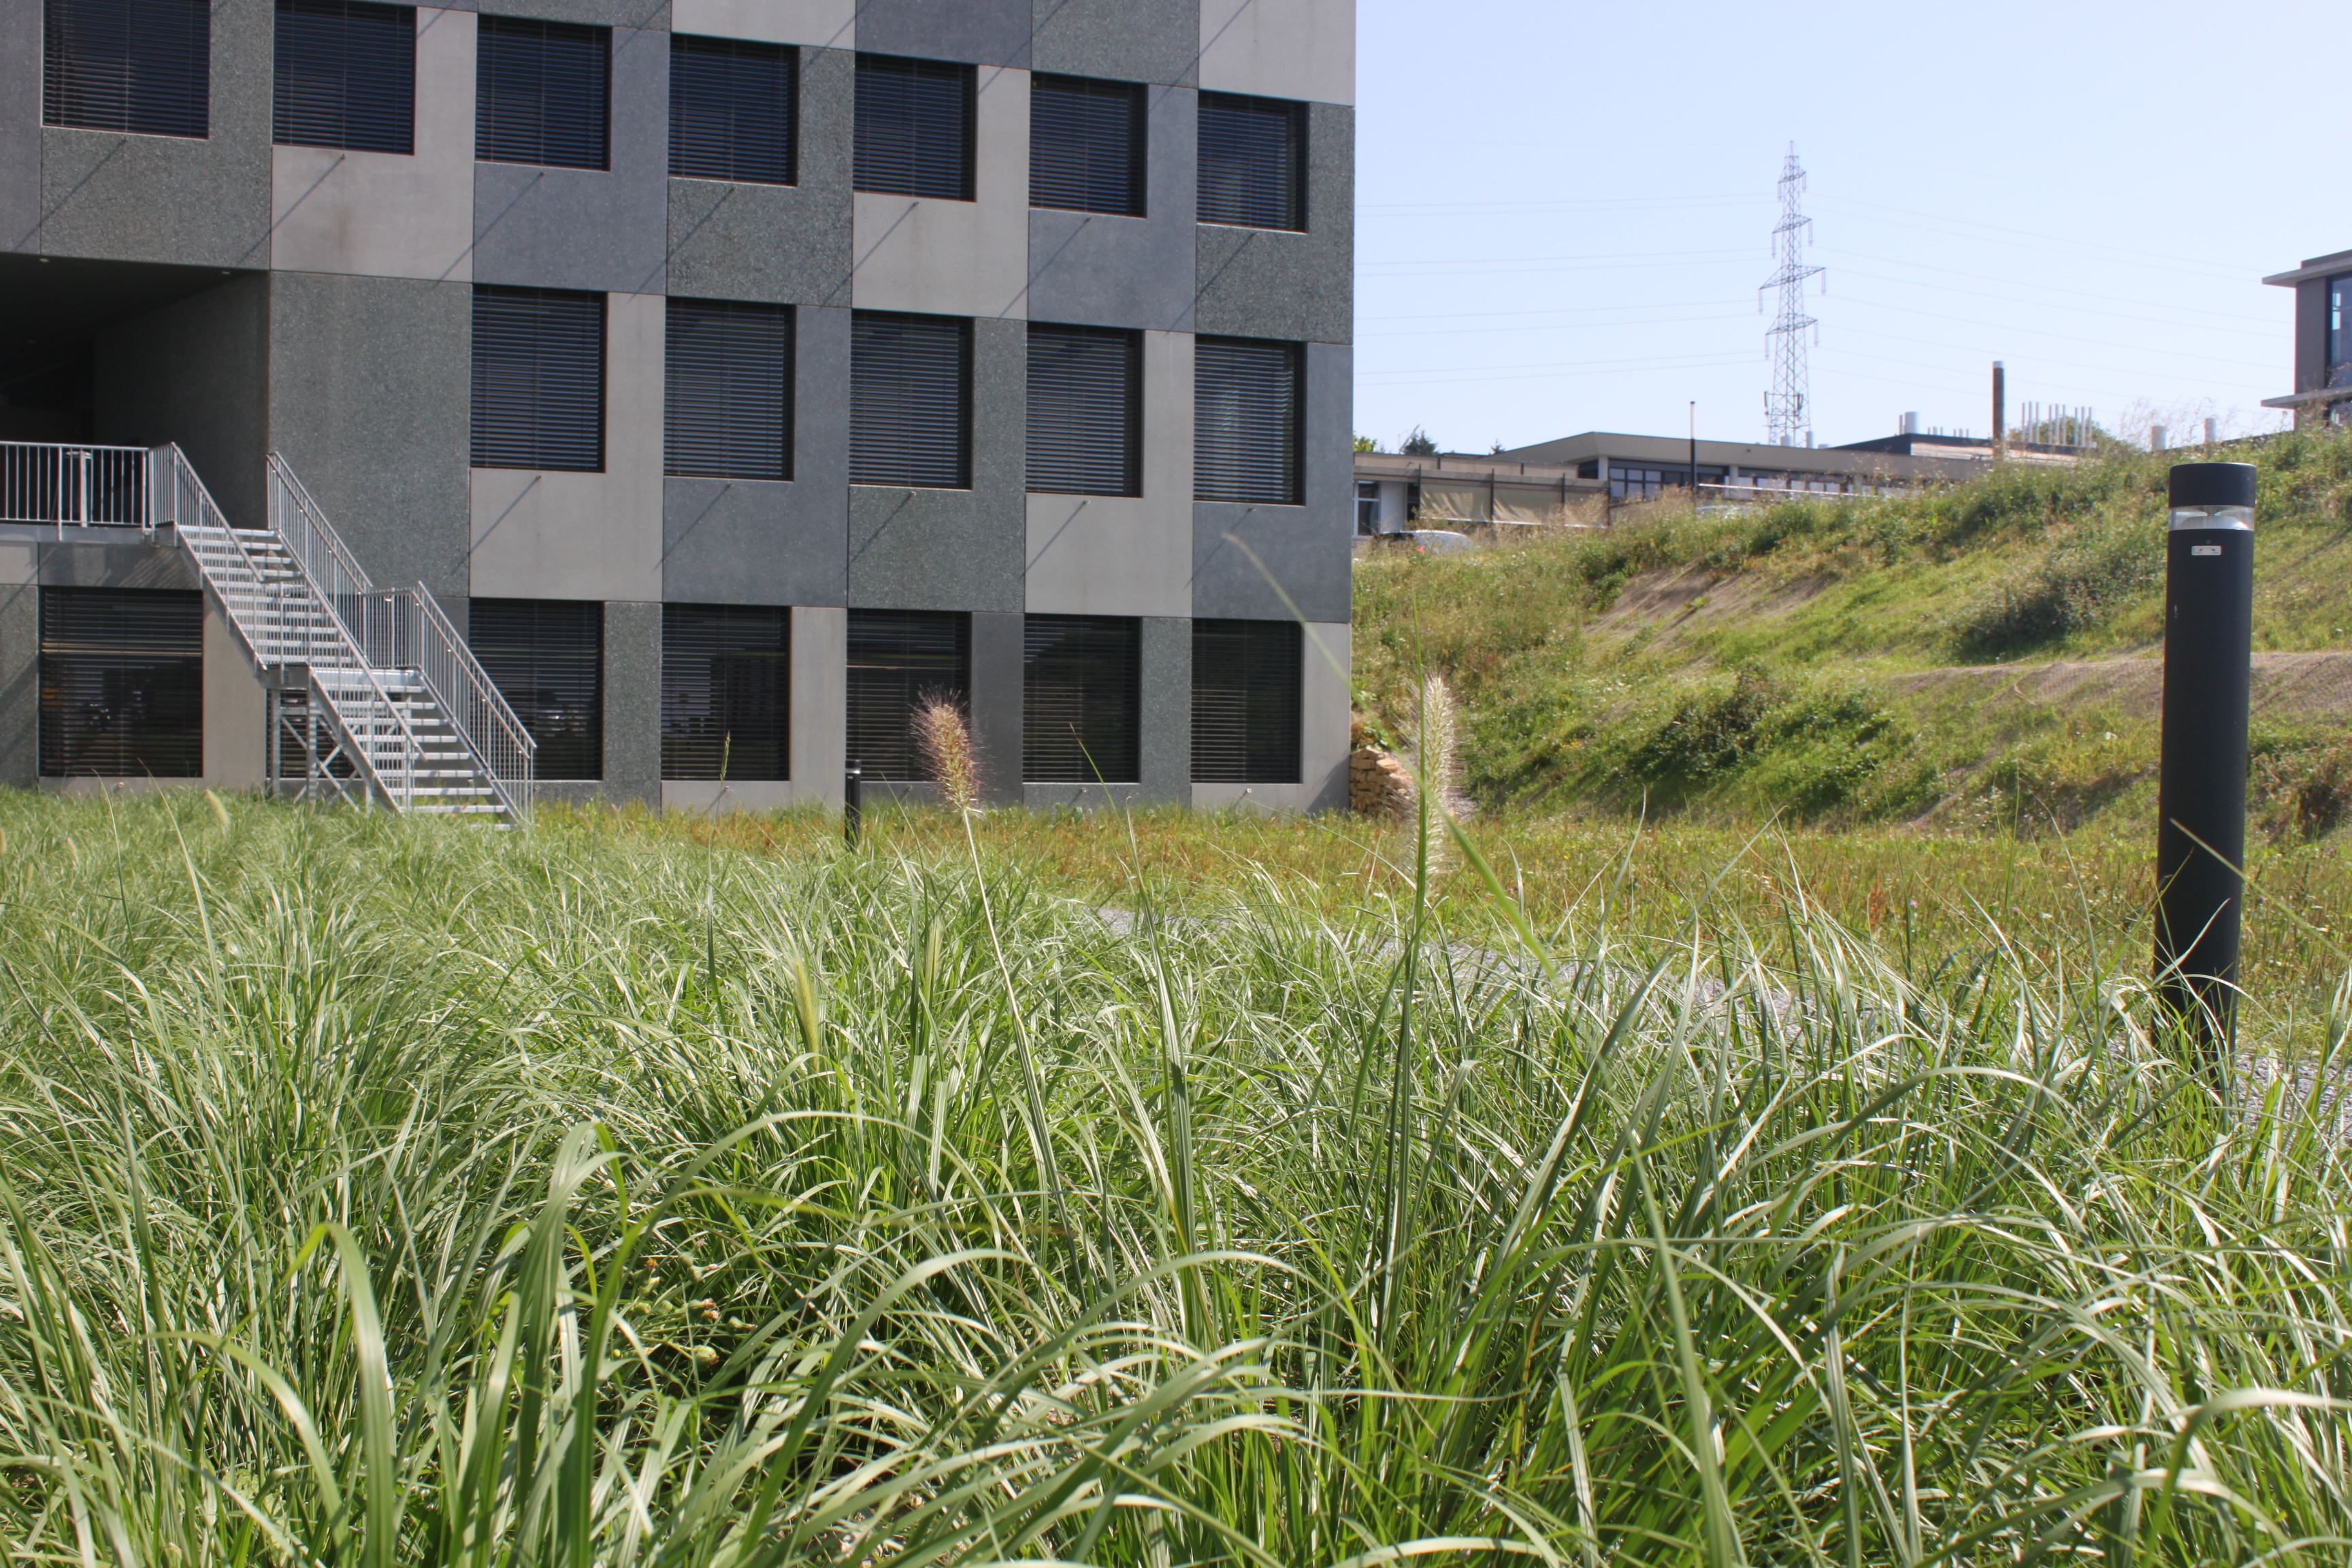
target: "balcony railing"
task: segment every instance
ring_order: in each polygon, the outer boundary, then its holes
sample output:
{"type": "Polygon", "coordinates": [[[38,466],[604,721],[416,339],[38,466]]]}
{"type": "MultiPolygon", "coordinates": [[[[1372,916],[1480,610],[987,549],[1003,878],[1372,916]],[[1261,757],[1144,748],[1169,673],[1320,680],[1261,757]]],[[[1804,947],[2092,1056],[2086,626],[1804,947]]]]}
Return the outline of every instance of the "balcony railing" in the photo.
{"type": "Polygon", "coordinates": [[[148,449],[141,447],[0,442],[0,522],[68,526],[151,526],[148,449]]]}

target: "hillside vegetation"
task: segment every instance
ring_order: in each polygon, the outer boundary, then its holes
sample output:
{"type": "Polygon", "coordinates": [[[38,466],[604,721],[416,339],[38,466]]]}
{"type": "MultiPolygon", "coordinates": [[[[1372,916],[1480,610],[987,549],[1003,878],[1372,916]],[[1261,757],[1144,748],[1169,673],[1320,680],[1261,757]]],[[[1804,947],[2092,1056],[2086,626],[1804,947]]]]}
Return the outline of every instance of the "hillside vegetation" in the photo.
{"type": "MultiPolygon", "coordinates": [[[[2166,473],[2171,459],[2118,447],[2075,469],[2009,466],[1973,481],[1902,498],[1801,500],[1709,517],[1669,505],[1620,512],[1619,525],[1454,556],[1386,554],[1359,563],[1356,583],[1358,701],[1380,735],[1408,739],[1422,670],[1444,673],[1464,706],[1465,784],[1483,804],[1745,817],[1768,812],[1832,826],[1867,820],[2069,827],[2151,790],[2157,752],[2156,658],[2160,652],[2166,473]]],[[[2235,445],[2216,455],[2260,465],[2255,782],[2262,828],[2278,842],[2325,835],[2352,802],[2352,752],[2340,741],[2351,695],[2352,590],[2352,436],[2295,433],[2235,445]]]]}

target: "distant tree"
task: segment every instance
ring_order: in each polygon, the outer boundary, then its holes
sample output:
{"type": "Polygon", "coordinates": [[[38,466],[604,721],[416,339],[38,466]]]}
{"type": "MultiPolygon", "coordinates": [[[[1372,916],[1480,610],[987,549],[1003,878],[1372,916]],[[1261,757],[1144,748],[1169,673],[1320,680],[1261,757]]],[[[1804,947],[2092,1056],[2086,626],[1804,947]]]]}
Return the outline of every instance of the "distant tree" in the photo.
{"type": "Polygon", "coordinates": [[[1418,456],[1435,456],[1439,448],[1434,441],[1421,426],[1416,425],[1400,444],[1399,451],[1404,455],[1418,456]]]}
{"type": "Polygon", "coordinates": [[[1496,439],[1490,447],[1490,455],[1499,455],[1505,452],[1506,448],[1503,443],[1496,439]]]}
{"type": "Polygon", "coordinates": [[[1353,450],[1358,453],[1379,452],[1382,449],[1375,437],[1362,435],[1358,435],[1353,437],[1353,450]]]}

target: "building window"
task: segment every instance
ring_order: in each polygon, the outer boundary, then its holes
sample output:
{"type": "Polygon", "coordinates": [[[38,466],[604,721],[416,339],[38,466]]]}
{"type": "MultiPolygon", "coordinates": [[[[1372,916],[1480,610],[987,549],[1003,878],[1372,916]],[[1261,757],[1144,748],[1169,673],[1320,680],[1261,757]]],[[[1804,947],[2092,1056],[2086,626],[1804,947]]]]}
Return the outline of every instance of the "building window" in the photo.
{"type": "Polygon", "coordinates": [[[862,54],[856,59],[854,184],[856,190],[940,199],[972,200],[975,78],[972,66],[862,54]]]}
{"type": "Polygon", "coordinates": [[[1381,515],[1380,483],[1376,480],[1359,480],[1357,484],[1356,518],[1356,531],[1362,536],[1378,533],[1381,515]]]}
{"type": "Polygon", "coordinates": [[[2352,385],[2352,330],[2347,330],[2347,310],[2352,310],[2352,274],[2329,279],[2326,283],[2328,316],[2326,344],[2327,373],[2325,384],[2330,388],[2352,385]]]}
{"type": "Polygon", "coordinates": [[[928,778],[911,727],[918,707],[939,699],[969,711],[969,616],[963,614],[851,609],[847,616],[847,756],[868,778],[908,781],[928,778]]]}
{"type": "Polygon", "coordinates": [[[478,22],[477,159],[484,161],[601,170],[608,167],[610,33],[606,27],[484,16],[478,22]]]}
{"type": "Polygon", "coordinates": [[[593,601],[475,598],[469,602],[467,641],[478,661],[538,745],[533,773],[542,780],[597,780],[603,777],[603,604],[593,601]]]}
{"type": "Polygon", "coordinates": [[[1039,74],[1031,80],[1030,203],[1033,206],[1138,216],[1145,214],[1145,96],[1140,85],[1039,74]]]}
{"type": "Polygon", "coordinates": [[[44,776],[194,777],[203,773],[202,595],[198,592],[56,588],[39,590],[39,770],[44,776]]]}
{"type": "Polygon", "coordinates": [[[50,126],[205,139],[208,134],[211,0],[46,0],[44,20],[43,122],[50,126]]]}
{"type": "Polygon", "coordinates": [[[663,609],[662,718],[662,775],[665,779],[774,781],[789,777],[789,614],[783,607],[668,604],[663,609]]]}
{"type": "Polygon", "coordinates": [[[796,88],[798,50],[788,47],[733,39],[673,35],[670,40],[670,175],[719,181],[791,185],[796,182],[796,88]]]}
{"type": "Polygon", "coordinates": [[[603,468],[605,301],[604,296],[557,290],[476,286],[473,298],[472,467],[596,472],[603,468]]]}
{"type": "Polygon", "coordinates": [[[853,316],[850,483],[941,489],[968,488],[971,384],[971,322],[962,319],[861,310],[853,316]]]}
{"type": "Polygon", "coordinates": [[[1034,783],[1134,783],[1139,778],[1140,689],[1140,621],[1130,617],[1029,615],[1024,620],[1024,779],[1034,783]]]}
{"type": "Polygon", "coordinates": [[[1197,619],[1193,622],[1192,778],[1198,783],[1300,783],[1302,635],[1296,622],[1197,619]]]}
{"type": "Polygon", "coordinates": [[[1297,345],[1259,341],[1201,337],[1195,343],[1195,499],[1202,500],[1282,504],[1299,503],[1301,426],[1300,352],[1297,345]]]}
{"type": "Polygon", "coordinates": [[[793,315],[791,307],[671,298],[667,300],[665,468],[669,475],[782,480],[792,478],[791,447],[793,406],[793,315]]]}
{"type": "Polygon", "coordinates": [[[1199,99],[1198,217],[1201,223],[1272,229],[1305,229],[1305,105],[1295,102],[1203,92],[1199,99]]]}
{"type": "MultiPolygon", "coordinates": [[[[1693,471],[1687,465],[1629,465],[1612,462],[1609,468],[1611,498],[1617,500],[1637,500],[1655,499],[1670,489],[1689,489],[1693,471]]],[[[1727,468],[1702,466],[1697,471],[1700,484],[1715,487],[1723,487],[1729,474],[1727,468]]]]}
{"type": "Polygon", "coordinates": [[[277,0],[274,135],[275,142],[405,154],[413,153],[416,15],[412,7],[350,0],[277,0]]]}
{"type": "Polygon", "coordinates": [[[1028,329],[1026,484],[1029,491],[1111,496],[1140,495],[1140,333],[1120,330],[1032,324],[1028,329]]]}

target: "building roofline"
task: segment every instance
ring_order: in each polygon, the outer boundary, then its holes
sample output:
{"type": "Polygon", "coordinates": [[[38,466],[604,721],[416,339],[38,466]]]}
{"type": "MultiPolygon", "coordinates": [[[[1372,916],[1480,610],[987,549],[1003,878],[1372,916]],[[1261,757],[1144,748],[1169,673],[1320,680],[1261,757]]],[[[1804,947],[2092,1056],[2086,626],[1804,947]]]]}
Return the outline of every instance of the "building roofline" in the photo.
{"type": "Polygon", "coordinates": [[[2321,257],[2307,258],[2295,269],[2264,277],[2261,281],[2268,286],[2294,287],[2304,282],[2321,279],[2352,270],[2352,249],[2321,257]]]}

